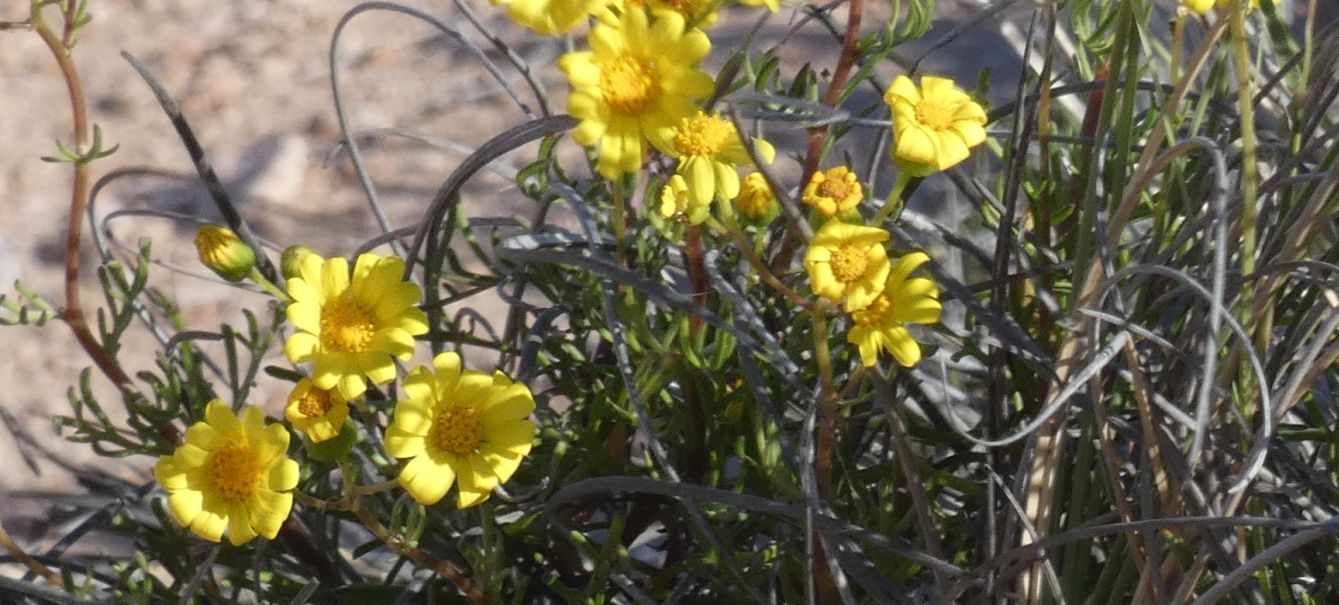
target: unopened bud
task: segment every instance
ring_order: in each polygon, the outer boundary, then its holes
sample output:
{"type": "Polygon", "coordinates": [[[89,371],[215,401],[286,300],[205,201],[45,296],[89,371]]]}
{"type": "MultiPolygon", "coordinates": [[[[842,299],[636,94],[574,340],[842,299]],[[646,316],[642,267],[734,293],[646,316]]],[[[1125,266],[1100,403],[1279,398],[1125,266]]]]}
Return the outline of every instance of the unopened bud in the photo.
{"type": "Polygon", "coordinates": [[[203,225],[197,231],[195,241],[200,260],[204,265],[226,280],[236,282],[246,278],[255,265],[255,252],[230,229],[216,225],[203,225]]]}
{"type": "Polygon", "coordinates": [[[304,245],[299,244],[290,246],[283,251],[281,257],[281,273],[286,280],[290,280],[301,276],[301,266],[303,258],[313,252],[310,248],[304,245]]]}

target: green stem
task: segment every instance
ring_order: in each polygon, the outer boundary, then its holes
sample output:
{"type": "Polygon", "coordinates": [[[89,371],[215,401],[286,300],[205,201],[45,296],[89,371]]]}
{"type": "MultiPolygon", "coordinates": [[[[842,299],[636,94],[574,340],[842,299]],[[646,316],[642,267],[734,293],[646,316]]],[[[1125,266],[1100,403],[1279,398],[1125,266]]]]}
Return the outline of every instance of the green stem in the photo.
{"type": "Polygon", "coordinates": [[[872,224],[876,226],[881,225],[891,216],[895,218],[894,213],[900,214],[900,210],[904,207],[902,196],[912,177],[905,172],[900,172],[897,179],[892,188],[885,203],[874,217],[872,224]]]}
{"type": "Polygon", "coordinates": [[[290,304],[293,300],[288,294],[267,278],[256,268],[253,267],[248,277],[258,286],[268,293],[284,305],[290,304]]]}

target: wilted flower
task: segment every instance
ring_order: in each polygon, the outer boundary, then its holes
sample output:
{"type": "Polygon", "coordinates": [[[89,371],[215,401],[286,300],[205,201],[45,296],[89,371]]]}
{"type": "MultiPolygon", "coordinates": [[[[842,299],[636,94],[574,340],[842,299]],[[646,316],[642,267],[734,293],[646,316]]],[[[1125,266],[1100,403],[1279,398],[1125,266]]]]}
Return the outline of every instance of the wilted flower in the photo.
{"type": "Polygon", "coordinates": [[[855,174],[846,166],[837,166],[821,171],[816,171],[805,186],[802,197],[804,203],[817,209],[827,217],[840,215],[856,207],[863,199],[863,189],[855,174]]]}

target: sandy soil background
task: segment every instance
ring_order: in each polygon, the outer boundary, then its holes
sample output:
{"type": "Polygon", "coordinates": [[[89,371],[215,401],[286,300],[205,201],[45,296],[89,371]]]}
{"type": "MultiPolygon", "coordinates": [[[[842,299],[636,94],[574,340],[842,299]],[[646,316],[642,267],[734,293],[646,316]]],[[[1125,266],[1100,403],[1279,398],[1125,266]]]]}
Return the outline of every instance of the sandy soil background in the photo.
{"type": "MultiPolygon", "coordinates": [[[[150,91],[118,53],[128,51],[146,64],[177,101],[243,213],[261,236],[281,246],[302,242],[325,254],[346,254],[379,232],[346,155],[329,158],[340,133],[332,104],[328,58],[331,36],[343,14],[357,3],[347,0],[212,2],[171,0],[92,0],[93,23],[85,29],[75,54],[94,121],[119,151],[92,166],[94,179],[121,167],[152,167],[184,176],[122,179],[99,194],[97,217],[128,209],[166,210],[212,220],[218,217],[203,190],[194,184],[188,157],[150,91]]],[[[433,137],[438,147],[387,135],[367,138],[365,156],[393,226],[413,224],[436,188],[467,151],[525,118],[462,47],[425,25],[400,15],[377,12],[356,16],[345,31],[338,58],[351,129],[405,128],[433,137]]],[[[84,445],[67,443],[53,430],[52,415],[69,413],[65,392],[88,362],[62,323],[41,328],[0,326],[0,461],[0,518],[22,542],[41,545],[66,512],[87,506],[86,498],[109,498],[87,479],[105,471],[138,484],[148,481],[152,459],[103,460],[84,445]]],[[[9,294],[18,279],[59,306],[62,258],[69,202],[69,167],[39,160],[55,152],[55,139],[70,140],[70,115],[63,80],[36,34],[0,31],[0,292],[9,294]]],[[[266,298],[177,272],[155,268],[154,284],[181,305],[190,329],[217,330],[220,323],[240,321],[242,309],[264,310],[266,298]]],[[[991,69],[996,83],[1013,82],[1019,61],[993,22],[976,34],[937,51],[926,64],[930,70],[959,73],[973,81],[979,69],[991,69]]],[[[530,38],[484,2],[471,1],[481,19],[534,65],[556,111],[561,111],[566,79],[550,65],[562,50],[560,41],[530,38]]],[[[196,267],[191,226],[141,216],[112,222],[110,229],[123,243],[150,236],[158,259],[184,267],[196,267]]],[[[507,215],[518,207],[501,176],[477,178],[464,193],[473,210],[507,215]]],[[[499,55],[448,0],[406,1],[456,27],[501,64],[499,55]]],[[[798,66],[804,58],[829,69],[837,51],[816,35],[799,35],[782,49],[798,66]]],[[[125,360],[131,371],[150,367],[158,345],[145,330],[131,329],[125,360]]],[[[711,31],[719,49],[733,46],[757,14],[730,13],[711,31]]],[[[942,1],[931,41],[979,9],[980,2],[942,1]]],[[[280,417],[285,385],[263,377],[252,400],[280,417]]],[[[87,251],[83,281],[86,312],[102,301],[90,268],[95,256],[87,251]]],[[[0,22],[26,18],[28,2],[0,0],[0,22]]],[[[1032,4],[1021,2],[1000,17],[1025,22],[1032,4]]],[[[785,12],[768,31],[776,41],[785,26],[785,12]]],[[[515,169],[528,161],[524,150],[505,161],[515,169]]],[[[117,407],[108,387],[97,389],[112,411],[117,407]]],[[[513,70],[505,71],[525,93],[513,70]]]]}

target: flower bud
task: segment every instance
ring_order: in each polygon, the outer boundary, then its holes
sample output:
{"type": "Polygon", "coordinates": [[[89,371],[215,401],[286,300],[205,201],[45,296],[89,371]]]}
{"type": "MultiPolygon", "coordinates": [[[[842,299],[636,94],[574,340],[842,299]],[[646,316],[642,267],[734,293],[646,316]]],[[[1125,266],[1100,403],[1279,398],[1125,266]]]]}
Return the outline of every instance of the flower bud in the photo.
{"type": "Polygon", "coordinates": [[[763,175],[758,172],[751,172],[742,180],[739,194],[734,201],[735,208],[745,219],[755,223],[767,222],[777,214],[779,207],[776,198],[763,175]]]}
{"type": "Polygon", "coordinates": [[[255,254],[251,247],[241,241],[231,229],[217,225],[204,225],[199,228],[194,239],[201,263],[229,282],[236,282],[246,278],[255,265],[255,254]]]}
{"type": "Polygon", "coordinates": [[[290,280],[301,276],[301,267],[302,259],[307,255],[313,252],[310,248],[304,245],[299,244],[290,246],[283,251],[281,257],[281,273],[286,280],[290,280]]]}

